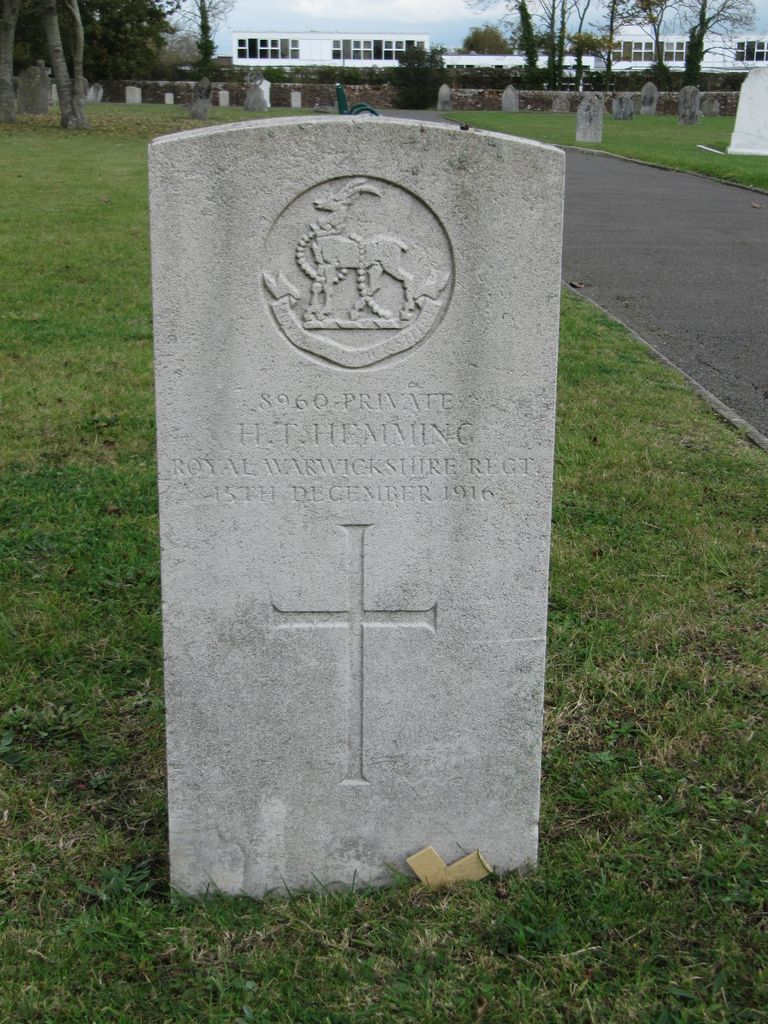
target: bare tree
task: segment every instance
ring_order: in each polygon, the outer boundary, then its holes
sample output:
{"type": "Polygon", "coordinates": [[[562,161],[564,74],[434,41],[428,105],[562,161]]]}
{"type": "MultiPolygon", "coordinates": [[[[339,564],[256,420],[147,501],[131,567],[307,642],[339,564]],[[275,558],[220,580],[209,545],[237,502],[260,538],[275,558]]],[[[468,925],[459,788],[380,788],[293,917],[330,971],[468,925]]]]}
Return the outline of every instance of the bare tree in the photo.
{"type": "Polygon", "coordinates": [[[13,123],[16,118],[16,104],[13,83],[13,53],[16,25],[20,8],[21,0],[2,0],[2,8],[0,8],[0,123],[13,123]]]}
{"type": "Polygon", "coordinates": [[[44,27],[49,54],[57,90],[61,116],[61,126],[65,128],[89,128],[85,112],[85,104],[83,66],[83,56],[84,48],[82,24],[77,0],[62,0],[73,19],[73,65],[74,75],[70,76],[60,32],[59,13],[57,0],[43,0],[42,12],[44,27]]]}

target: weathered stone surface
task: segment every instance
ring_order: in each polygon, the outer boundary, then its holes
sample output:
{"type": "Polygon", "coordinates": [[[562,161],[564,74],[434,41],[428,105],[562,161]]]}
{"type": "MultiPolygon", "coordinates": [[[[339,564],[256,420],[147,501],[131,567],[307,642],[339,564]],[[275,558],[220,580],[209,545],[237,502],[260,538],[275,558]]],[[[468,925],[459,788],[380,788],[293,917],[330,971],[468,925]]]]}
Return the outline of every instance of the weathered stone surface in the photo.
{"type": "Polygon", "coordinates": [[[570,99],[568,93],[557,93],[553,95],[552,104],[552,112],[570,112],[570,99]]]}
{"type": "Polygon", "coordinates": [[[768,69],[751,70],[742,85],[734,130],[728,152],[732,154],[755,155],[768,155],[768,69]]]}
{"type": "Polygon", "coordinates": [[[503,112],[519,112],[519,95],[518,91],[514,86],[510,84],[504,90],[501,97],[501,108],[503,112]]]}
{"type": "Polygon", "coordinates": [[[141,104],[142,100],[142,91],[140,87],[132,86],[125,86],[125,104],[141,104]]]}
{"type": "Polygon", "coordinates": [[[704,94],[701,98],[701,114],[705,116],[711,117],[720,116],[720,105],[719,100],[715,97],[704,94]]]}
{"type": "Polygon", "coordinates": [[[247,76],[248,87],[245,100],[243,105],[245,110],[255,112],[264,112],[270,108],[269,97],[269,82],[266,81],[261,73],[252,71],[247,76]]]}
{"type": "Polygon", "coordinates": [[[564,157],[560,151],[521,139],[402,120],[314,117],[223,126],[161,138],[151,145],[151,196],[172,882],[180,890],[262,893],[274,887],[386,882],[408,856],[432,843],[448,863],[474,849],[501,871],[536,859],[564,157]]]}
{"type": "Polygon", "coordinates": [[[27,114],[38,115],[48,113],[50,102],[50,72],[40,60],[36,65],[28,68],[20,73],[18,77],[17,110],[18,114],[27,114]]]}
{"type": "Polygon", "coordinates": [[[678,124],[691,125],[700,123],[700,104],[701,94],[698,88],[694,86],[685,86],[678,92],[678,124]]]}
{"type": "Polygon", "coordinates": [[[452,104],[451,87],[446,84],[442,84],[438,90],[437,107],[437,111],[452,111],[452,104]]]}
{"type": "Polygon", "coordinates": [[[633,115],[638,117],[641,113],[642,103],[641,96],[639,92],[631,93],[631,97],[633,109],[633,115]]]}
{"type": "Polygon", "coordinates": [[[194,87],[192,100],[189,110],[189,115],[191,119],[205,120],[210,116],[212,85],[208,78],[204,77],[194,87]]]}
{"type": "Polygon", "coordinates": [[[583,142],[598,143],[602,142],[604,106],[604,101],[602,93],[586,93],[579,105],[577,112],[576,137],[576,142],[583,142]]]}
{"type": "Polygon", "coordinates": [[[224,89],[220,89],[218,93],[218,105],[221,107],[230,107],[230,95],[229,91],[224,89]]]}
{"type": "Polygon", "coordinates": [[[290,105],[292,109],[300,109],[302,106],[302,95],[301,91],[295,90],[291,90],[290,97],[290,105]]]}
{"type": "Polygon", "coordinates": [[[659,96],[659,90],[653,81],[647,81],[643,86],[640,93],[640,114],[644,116],[655,115],[657,111],[657,107],[659,96]]]}
{"type": "Polygon", "coordinates": [[[612,102],[612,115],[614,120],[628,120],[633,118],[634,112],[634,107],[632,95],[628,93],[623,93],[615,95],[612,102]]]}
{"type": "Polygon", "coordinates": [[[90,104],[98,104],[102,102],[103,98],[104,90],[102,85],[98,83],[95,83],[88,88],[86,96],[86,102],[90,104]]]}

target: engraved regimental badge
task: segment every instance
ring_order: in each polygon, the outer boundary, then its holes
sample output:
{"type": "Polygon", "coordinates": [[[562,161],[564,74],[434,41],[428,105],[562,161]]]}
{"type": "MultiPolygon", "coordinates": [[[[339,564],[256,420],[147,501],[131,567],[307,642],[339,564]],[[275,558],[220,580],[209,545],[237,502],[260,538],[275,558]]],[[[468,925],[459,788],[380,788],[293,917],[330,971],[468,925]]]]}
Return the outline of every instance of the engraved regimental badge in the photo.
{"type": "Polygon", "coordinates": [[[367,368],[419,346],[438,323],[448,306],[453,280],[453,259],[446,233],[434,213],[411,192],[380,179],[357,177],[330,180],[300,195],[279,215],[267,239],[263,280],[274,319],[285,338],[296,347],[320,359],[348,369],[367,368]]]}

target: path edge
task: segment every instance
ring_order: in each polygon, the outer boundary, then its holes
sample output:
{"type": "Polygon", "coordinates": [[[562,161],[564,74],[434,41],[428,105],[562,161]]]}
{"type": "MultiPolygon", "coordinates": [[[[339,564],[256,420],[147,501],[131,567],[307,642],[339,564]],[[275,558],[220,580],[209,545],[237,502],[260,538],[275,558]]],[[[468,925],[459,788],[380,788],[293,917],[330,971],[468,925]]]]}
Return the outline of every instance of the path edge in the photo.
{"type": "Polygon", "coordinates": [[[632,327],[618,318],[592,298],[564,281],[569,292],[578,298],[591,304],[612,321],[620,325],[649,352],[653,358],[682,376],[688,386],[712,408],[714,412],[727,422],[756,446],[768,452],[768,438],[745,420],[733,409],[724,403],[694,378],[671,360],[632,327]]]}

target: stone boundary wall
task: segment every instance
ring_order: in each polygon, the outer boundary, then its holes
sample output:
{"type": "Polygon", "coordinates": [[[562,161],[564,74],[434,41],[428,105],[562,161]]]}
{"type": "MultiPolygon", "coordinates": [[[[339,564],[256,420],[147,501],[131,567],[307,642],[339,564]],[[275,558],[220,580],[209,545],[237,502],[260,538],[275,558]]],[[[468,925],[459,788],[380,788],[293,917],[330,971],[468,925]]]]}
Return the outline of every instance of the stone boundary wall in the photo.
{"type": "MultiPolygon", "coordinates": [[[[102,82],[105,102],[122,103],[125,99],[125,86],[142,88],[142,102],[163,104],[165,92],[173,92],[177,104],[191,103],[194,82],[178,82],[124,80],[102,82]]],[[[273,107],[290,107],[290,92],[301,91],[303,108],[336,108],[335,86],[331,84],[274,83],[271,88],[271,102],[273,107]]],[[[396,112],[394,105],[395,89],[389,83],[381,85],[345,85],[349,106],[362,102],[367,103],[378,109],[396,112]]],[[[502,91],[493,89],[452,89],[452,106],[454,111],[468,110],[500,110],[502,91]]],[[[550,112],[554,95],[567,96],[571,112],[575,112],[584,93],[520,90],[519,95],[519,110],[550,112]]],[[[213,103],[217,106],[219,90],[229,90],[231,106],[243,106],[247,89],[245,83],[213,83],[212,93],[213,103]]],[[[721,115],[735,116],[738,103],[739,92],[716,91],[701,94],[719,100],[721,115]]],[[[677,115],[677,92],[660,93],[657,109],[658,114],[677,115]]],[[[616,93],[606,93],[605,109],[610,115],[612,99],[616,93]]]]}
{"type": "MultiPolygon", "coordinates": [[[[452,93],[452,107],[454,111],[469,110],[489,111],[501,110],[501,99],[502,91],[498,90],[454,89],[452,93]]],[[[561,95],[568,99],[570,112],[575,113],[585,93],[569,92],[557,93],[549,91],[533,91],[519,90],[519,110],[524,111],[551,112],[554,96],[561,95]]],[[[739,92],[702,92],[702,96],[715,97],[719,102],[721,115],[735,116],[738,104],[739,92]]],[[[657,108],[657,114],[677,115],[677,92],[659,93],[657,108]]],[[[610,115],[613,98],[620,92],[610,92],[605,94],[605,111],[610,115]]]]}
{"type": "MultiPolygon", "coordinates": [[[[124,103],[126,86],[134,86],[142,89],[142,102],[148,103],[163,104],[165,93],[173,93],[177,104],[190,104],[195,83],[191,81],[161,81],[118,80],[100,82],[104,89],[103,102],[124,103]]],[[[290,107],[290,92],[301,91],[303,108],[326,107],[337,109],[335,88],[334,84],[274,83],[271,88],[271,103],[273,107],[290,107]]],[[[346,85],[345,89],[350,106],[362,102],[381,109],[392,109],[394,104],[394,90],[390,84],[378,85],[346,85]]],[[[230,106],[243,106],[248,86],[244,83],[226,82],[215,82],[212,86],[213,105],[218,105],[218,95],[220,90],[228,90],[230,97],[230,106]]]]}

